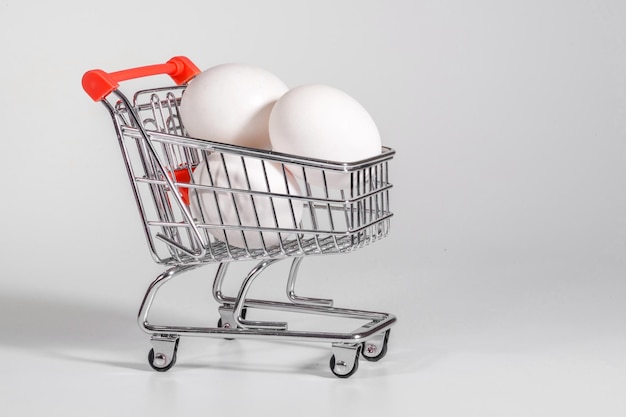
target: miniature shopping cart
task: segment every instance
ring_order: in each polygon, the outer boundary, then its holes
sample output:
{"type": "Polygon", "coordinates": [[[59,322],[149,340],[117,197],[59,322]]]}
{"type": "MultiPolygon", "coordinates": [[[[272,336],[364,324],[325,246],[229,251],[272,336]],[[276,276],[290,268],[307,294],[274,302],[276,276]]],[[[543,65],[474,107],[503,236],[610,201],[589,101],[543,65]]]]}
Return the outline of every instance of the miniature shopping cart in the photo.
{"type": "Polygon", "coordinates": [[[331,371],[338,377],[349,377],[357,370],[360,356],[370,361],[379,361],[386,353],[390,329],[397,319],[392,314],[334,307],[332,300],[299,296],[295,289],[296,279],[302,260],[311,255],[346,254],[369,245],[388,235],[392,213],[389,204],[390,184],[388,166],[395,152],[383,146],[379,156],[352,163],[325,161],[232,145],[189,137],[179,114],[179,107],[187,82],[201,71],[186,57],[174,57],[166,63],[107,73],[101,70],[87,71],[83,77],[83,87],[93,100],[102,102],[111,115],[151,254],[156,262],[168,268],[149,285],[140,308],[138,322],[141,328],[150,335],[152,348],[148,356],[150,366],[158,371],[167,371],[175,364],[179,339],[184,336],[205,336],[227,339],[264,338],[305,342],[327,342],[332,346],[331,371]],[[217,264],[212,290],[218,305],[219,319],[210,327],[177,326],[153,324],[148,318],[156,295],[160,288],[174,277],[208,264],[217,264]],[[301,313],[361,321],[365,322],[352,332],[310,331],[292,330],[285,321],[253,321],[248,318],[251,309],[301,313]],[[299,193],[287,187],[272,189],[267,178],[260,180],[269,184],[266,189],[252,188],[250,179],[225,186],[212,180],[211,171],[216,162],[224,172],[236,170],[247,175],[252,165],[261,166],[261,173],[273,168],[283,175],[286,184],[288,173],[298,171],[299,193]],[[253,299],[248,297],[249,289],[257,277],[275,262],[291,258],[284,299],[253,299]],[[237,212],[237,206],[247,201],[253,210],[262,202],[271,208],[281,205],[287,207],[288,221],[280,221],[274,211],[271,224],[261,222],[257,213],[255,222],[244,222],[238,215],[228,221],[224,200],[237,212]],[[130,99],[118,90],[118,82],[160,74],[168,74],[177,85],[138,91],[130,99]],[[229,297],[222,290],[228,266],[235,261],[254,261],[254,266],[243,278],[237,294],[229,297]],[[339,189],[327,186],[326,178],[344,176],[346,185],[339,189]],[[193,174],[201,166],[209,172],[203,178],[193,174]],[[200,204],[200,197],[206,202],[216,201],[213,207],[200,204]],[[307,179],[322,179],[315,185],[307,179]],[[219,215],[209,216],[208,209],[219,215]]]}

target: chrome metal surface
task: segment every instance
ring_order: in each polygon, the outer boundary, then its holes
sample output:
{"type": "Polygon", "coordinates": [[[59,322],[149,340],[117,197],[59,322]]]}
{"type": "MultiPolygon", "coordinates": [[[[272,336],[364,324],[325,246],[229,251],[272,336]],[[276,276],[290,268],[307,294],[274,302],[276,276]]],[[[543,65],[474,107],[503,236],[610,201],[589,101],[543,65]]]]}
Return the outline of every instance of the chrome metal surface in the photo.
{"type": "Polygon", "coordinates": [[[361,346],[341,343],[334,343],[332,346],[333,356],[331,359],[331,371],[337,376],[343,378],[351,376],[356,370],[358,366],[358,358],[361,346]]]}
{"type": "Polygon", "coordinates": [[[227,338],[262,338],[331,343],[333,349],[332,372],[339,377],[351,376],[358,368],[358,355],[363,347],[365,358],[375,358],[386,345],[386,336],[397,317],[387,313],[335,307],[332,299],[301,296],[296,293],[296,282],[301,263],[306,256],[350,253],[388,236],[391,218],[389,164],[396,152],[384,146],[378,156],[351,163],[319,160],[197,139],[188,136],[179,114],[179,105],[185,86],[152,89],[137,92],[131,101],[117,89],[103,101],[111,116],[150,252],[154,261],[168,267],[149,286],[140,307],[137,319],[142,330],[151,335],[153,349],[150,353],[151,366],[158,371],[168,370],[175,362],[179,337],[184,336],[227,338]],[[219,326],[194,326],[153,324],[149,319],[155,297],[167,282],[178,276],[209,264],[217,264],[212,289],[213,297],[218,302],[219,326]],[[285,320],[249,320],[246,312],[251,309],[267,310],[364,321],[361,326],[351,331],[291,330],[285,320]],[[277,262],[288,258],[292,260],[286,284],[286,300],[253,299],[247,295],[262,273],[277,262]],[[202,192],[212,196],[230,195],[236,210],[236,197],[250,198],[257,224],[243,223],[237,211],[237,221],[225,221],[223,208],[216,204],[219,221],[211,220],[199,199],[202,192]],[[280,223],[273,210],[273,226],[261,225],[255,201],[261,198],[270,199],[273,208],[276,201],[288,201],[292,222],[280,223]],[[301,193],[271,191],[266,170],[270,163],[278,168],[286,185],[289,170],[296,170],[302,174],[298,182],[301,193]],[[235,296],[224,295],[223,286],[230,262],[253,261],[254,265],[244,277],[235,296]],[[248,172],[252,163],[261,164],[268,187],[264,190],[253,189],[248,172]],[[208,162],[210,156],[222,162],[228,186],[220,186],[213,181],[208,162]],[[234,155],[240,163],[244,178],[243,185],[236,186],[225,160],[234,155]],[[329,187],[326,179],[341,172],[349,181],[339,189],[329,187]],[[201,182],[193,174],[200,164],[207,166],[209,181],[201,182]],[[243,244],[234,245],[228,240],[233,233],[243,237],[243,244]],[[302,205],[302,218],[296,222],[295,205],[302,205]],[[262,245],[250,245],[249,236],[258,236],[262,245]],[[323,179],[322,185],[314,185],[308,180],[316,176],[323,179]],[[277,244],[267,244],[271,235],[279,236],[277,244]]]}
{"type": "Polygon", "coordinates": [[[323,299],[307,297],[303,297],[296,295],[295,290],[295,286],[297,274],[301,263],[304,258],[302,257],[296,257],[293,261],[290,271],[287,286],[287,296],[294,304],[311,305],[317,305],[321,306],[332,307],[334,301],[330,299],[323,299]]]}
{"type": "Polygon", "coordinates": [[[153,347],[150,357],[152,362],[150,365],[157,370],[166,370],[176,362],[176,354],[179,337],[172,335],[154,335],[151,339],[151,343],[153,347]]]}

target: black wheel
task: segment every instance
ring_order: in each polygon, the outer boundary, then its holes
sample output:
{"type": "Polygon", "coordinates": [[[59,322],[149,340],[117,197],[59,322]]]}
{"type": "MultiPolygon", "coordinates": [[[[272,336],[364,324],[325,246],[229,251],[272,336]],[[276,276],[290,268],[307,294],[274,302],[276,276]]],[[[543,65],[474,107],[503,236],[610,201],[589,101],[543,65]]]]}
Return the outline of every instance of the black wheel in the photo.
{"type": "Polygon", "coordinates": [[[362,357],[371,362],[375,362],[381,360],[386,355],[387,351],[387,347],[390,333],[390,328],[385,333],[383,343],[381,347],[379,348],[373,344],[369,344],[367,341],[362,344],[362,357]]]}
{"type": "Polygon", "coordinates": [[[354,364],[350,370],[342,370],[338,372],[336,368],[336,359],[334,353],[330,359],[330,369],[334,375],[340,378],[348,378],[355,374],[358,369],[359,362],[358,360],[361,348],[359,346],[355,352],[354,364]]]}
{"type": "Polygon", "coordinates": [[[163,354],[156,354],[162,356],[155,358],[155,353],[154,348],[149,351],[148,358],[148,362],[153,369],[159,372],[166,372],[174,366],[176,362],[179,339],[176,340],[171,360],[167,363],[168,358],[164,357],[163,354]],[[165,364],[161,365],[160,362],[165,362],[165,364]]]}

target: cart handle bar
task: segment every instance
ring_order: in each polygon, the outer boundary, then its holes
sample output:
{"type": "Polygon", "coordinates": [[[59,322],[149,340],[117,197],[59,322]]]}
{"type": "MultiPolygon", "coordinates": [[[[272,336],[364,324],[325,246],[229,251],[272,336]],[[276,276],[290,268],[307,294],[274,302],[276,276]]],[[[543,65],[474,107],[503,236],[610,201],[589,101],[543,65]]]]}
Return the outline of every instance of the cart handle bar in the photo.
{"type": "Polygon", "coordinates": [[[185,84],[202,71],[187,58],[183,56],[177,56],[172,58],[164,64],[159,64],[139,67],[113,72],[106,72],[99,69],[95,69],[88,71],[83,75],[82,82],[83,90],[95,101],[101,101],[112,92],[116,90],[119,86],[118,82],[149,76],[163,74],[168,74],[177,85],[185,84]]]}

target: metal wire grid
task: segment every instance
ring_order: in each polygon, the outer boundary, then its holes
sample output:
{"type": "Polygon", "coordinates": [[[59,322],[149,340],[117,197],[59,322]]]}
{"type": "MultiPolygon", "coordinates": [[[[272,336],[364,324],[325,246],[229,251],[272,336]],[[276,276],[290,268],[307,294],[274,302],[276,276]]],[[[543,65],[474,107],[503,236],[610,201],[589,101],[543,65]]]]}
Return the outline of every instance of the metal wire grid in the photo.
{"type": "Polygon", "coordinates": [[[395,153],[386,147],[380,156],[354,164],[344,164],[317,160],[195,139],[187,136],[178,111],[184,86],[139,91],[135,94],[132,105],[120,92],[114,92],[120,99],[114,104],[106,103],[112,116],[151,252],[156,262],[175,265],[238,260],[341,253],[349,252],[370,244],[388,235],[391,215],[389,200],[390,183],[388,162],[395,153]],[[246,196],[254,207],[255,199],[266,198],[274,204],[279,201],[289,201],[293,221],[290,226],[280,225],[274,211],[274,224],[269,226],[259,224],[244,224],[240,222],[207,222],[203,210],[193,214],[188,203],[202,192],[229,194],[237,211],[234,195],[246,196]],[[237,156],[241,170],[247,174],[250,164],[261,164],[264,173],[269,163],[278,165],[287,184],[287,171],[300,171],[300,194],[272,191],[266,174],[267,190],[253,190],[247,177],[243,187],[220,187],[212,183],[208,157],[218,155],[226,175],[234,168],[225,162],[225,157],[237,156]],[[328,187],[327,178],[338,173],[349,177],[349,185],[339,189],[328,187]],[[209,183],[197,183],[192,172],[200,163],[205,163],[209,173],[209,183]],[[228,237],[230,233],[240,233],[245,245],[235,246],[230,243],[228,237]],[[280,237],[278,245],[269,246],[264,243],[269,233],[278,233],[280,237]],[[259,249],[246,242],[251,234],[257,235],[263,243],[259,249]],[[302,204],[302,219],[297,223],[293,205],[302,204]],[[312,186],[306,178],[322,178],[322,186],[312,186]],[[213,236],[216,230],[229,233],[220,241],[213,236]]]}

